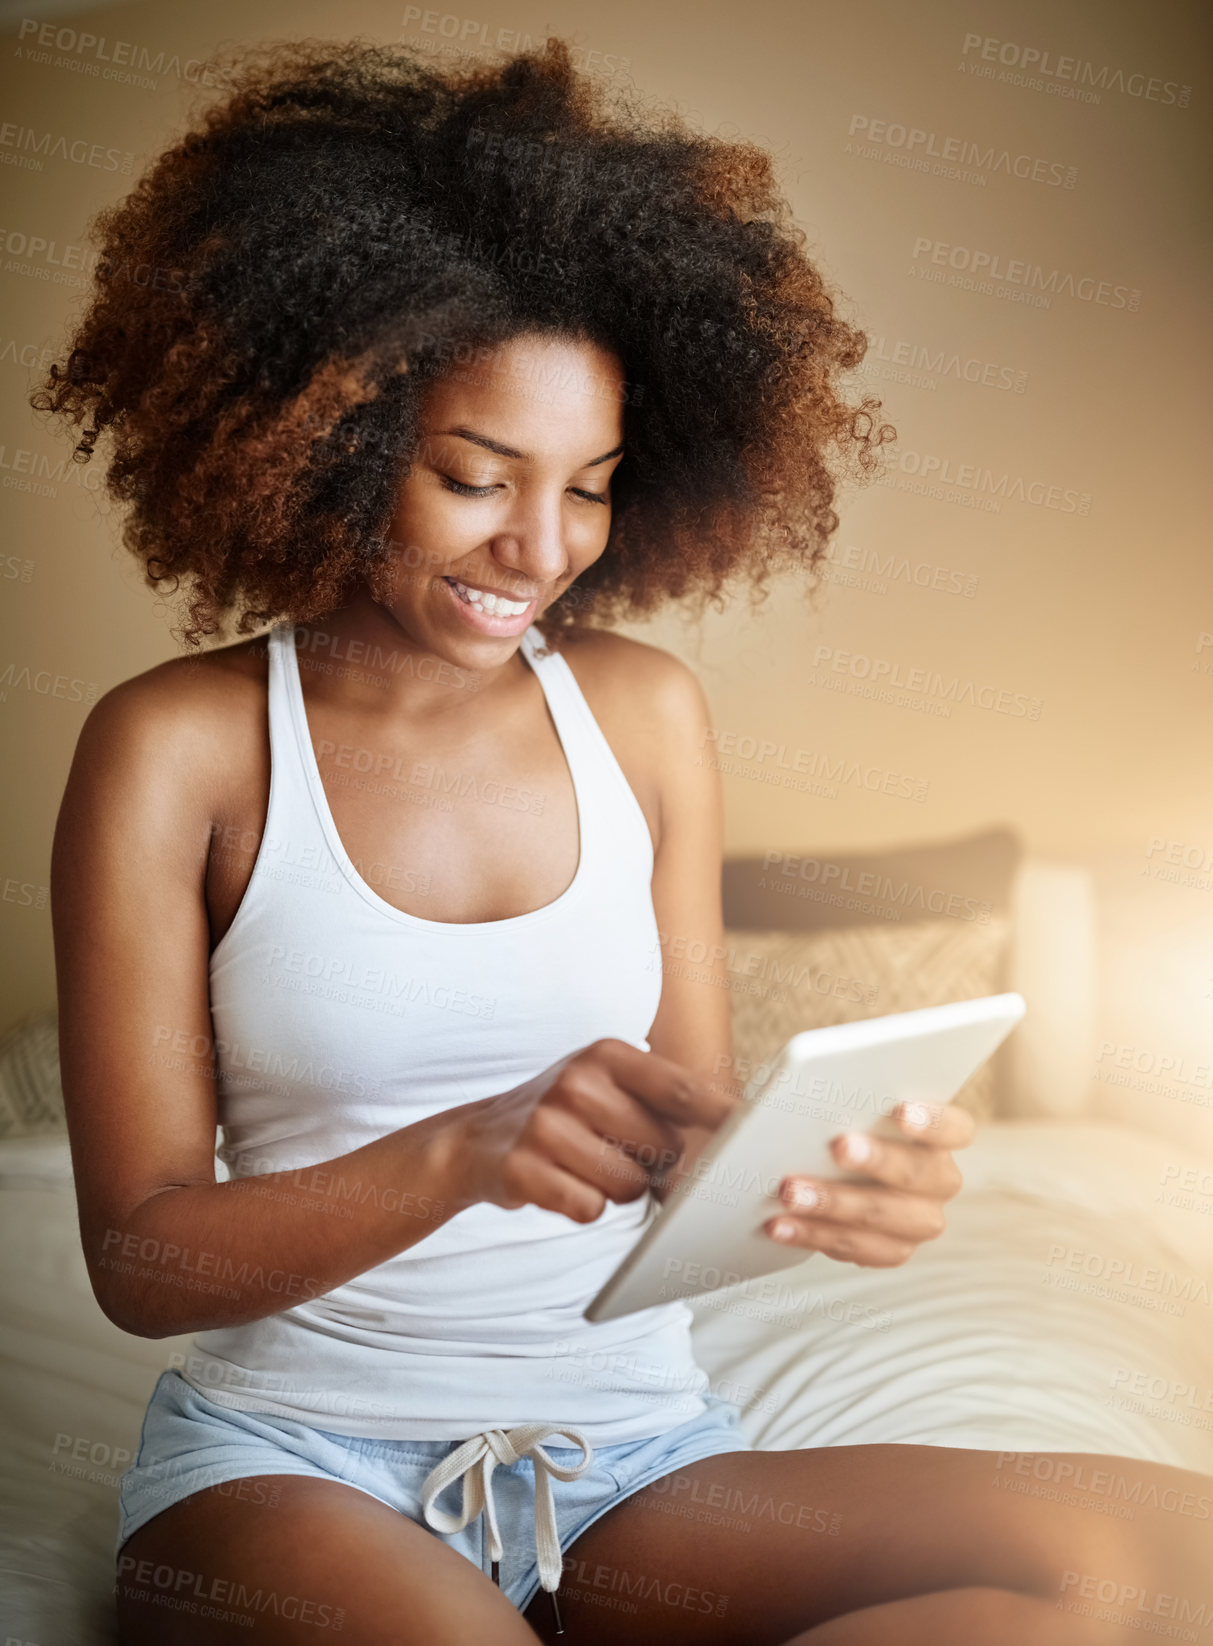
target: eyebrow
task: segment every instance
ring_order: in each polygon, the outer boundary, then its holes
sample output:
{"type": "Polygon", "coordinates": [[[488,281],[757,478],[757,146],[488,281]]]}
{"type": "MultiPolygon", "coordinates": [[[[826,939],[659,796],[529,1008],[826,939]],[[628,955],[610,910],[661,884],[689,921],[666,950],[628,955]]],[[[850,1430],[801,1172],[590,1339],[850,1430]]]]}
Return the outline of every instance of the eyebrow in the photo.
{"type": "MultiPolygon", "coordinates": [[[[468,440],[498,455],[508,458],[526,461],[534,461],[533,456],[510,447],[463,426],[438,432],[468,440]]],[[[612,450],[589,461],[582,467],[597,466],[623,453],[624,446],[622,443],[612,450]]]]}

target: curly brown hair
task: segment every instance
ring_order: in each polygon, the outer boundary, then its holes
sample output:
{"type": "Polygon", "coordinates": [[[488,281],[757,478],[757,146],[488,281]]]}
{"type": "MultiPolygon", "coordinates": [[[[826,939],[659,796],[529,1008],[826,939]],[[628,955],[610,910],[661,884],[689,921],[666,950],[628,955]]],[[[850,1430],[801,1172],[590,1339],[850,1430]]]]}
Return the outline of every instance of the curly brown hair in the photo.
{"type": "Polygon", "coordinates": [[[533,331],[596,341],[623,362],[625,456],[612,482],[612,521],[606,550],[536,622],[549,645],[567,631],[650,613],[664,601],[717,602],[726,580],[743,573],[757,594],[773,571],[817,565],[837,527],[835,483],[870,475],[894,429],[877,423],[878,399],[849,406],[836,379],[862,362],[868,338],[839,318],[761,147],[694,133],[673,113],[643,111],[634,94],[576,72],[566,43],[554,38],[497,66],[437,72],[403,46],[306,40],[217,58],[224,97],[153,162],[127,198],[99,212],[89,227],[101,247],[88,308],[31,405],[84,429],[74,456],[87,462],[102,433],[113,441],[105,488],[125,509],[123,536],[152,586],[189,584],[187,646],[217,631],[240,603],[239,635],[279,618],[313,621],[383,574],[395,496],[416,452],[423,385],[481,348],[533,331]]]}

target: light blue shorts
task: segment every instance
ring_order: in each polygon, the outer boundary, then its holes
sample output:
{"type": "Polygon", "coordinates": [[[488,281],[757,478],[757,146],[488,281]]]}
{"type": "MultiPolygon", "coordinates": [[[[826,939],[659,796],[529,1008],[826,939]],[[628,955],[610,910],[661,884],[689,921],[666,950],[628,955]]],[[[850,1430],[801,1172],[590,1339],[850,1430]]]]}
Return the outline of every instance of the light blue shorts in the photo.
{"type": "MultiPolygon", "coordinates": [[[[137,1457],[119,1483],[119,1530],[115,1550],[159,1512],[205,1488],[230,1483],[232,1495],[271,1509],[278,1493],[273,1481],[249,1477],[291,1474],[334,1480],[364,1491],[415,1521],[489,1575],[491,1569],[484,1513],[453,1535],[433,1530],[424,1518],[420,1488],[434,1466],[460,1446],[460,1441],[386,1440],[345,1436],[277,1417],[219,1406],[202,1395],[176,1371],[162,1373],[146,1410],[137,1457]]],[[[581,1477],[567,1481],[549,1476],[561,1552],[614,1505],[664,1475],[706,1456],[753,1449],[739,1424],[739,1408],[710,1393],[705,1393],[706,1411],[656,1436],[594,1448],[592,1465],[581,1477]]],[[[503,1551],[499,1572],[500,1587],[520,1613],[529,1605],[540,1585],[535,1543],[535,1465],[528,1456],[512,1464],[497,1464],[491,1477],[503,1551]]],[[[555,1463],[574,1468],[585,1457],[581,1447],[552,1445],[545,1440],[542,1446],[555,1463]]],[[[458,1514],[463,1506],[461,1481],[444,1490],[436,1508],[458,1514]]]]}

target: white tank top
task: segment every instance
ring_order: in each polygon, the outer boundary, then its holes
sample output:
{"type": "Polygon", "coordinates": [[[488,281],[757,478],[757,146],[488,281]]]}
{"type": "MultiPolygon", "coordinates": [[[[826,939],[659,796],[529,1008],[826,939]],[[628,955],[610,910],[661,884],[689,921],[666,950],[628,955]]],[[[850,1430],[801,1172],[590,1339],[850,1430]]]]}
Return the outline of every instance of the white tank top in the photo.
{"type": "MultiPolygon", "coordinates": [[[[382,897],[346,854],[326,799],[307,723],[291,622],[270,632],[268,686],[271,777],[267,820],[251,878],[235,918],[209,960],[223,1159],[234,1177],[294,1170],[338,1157],[428,1115],[511,1089],[597,1038],[616,1037],[646,1050],[663,983],[652,895],[653,844],[643,812],[566,662],[533,627],[522,636],[521,651],[541,685],[571,772],[579,816],[580,858],[573,882],[555,901],[524,915],[491,922],[443,923],[404,913],[382,897]]],[[[462,1211],[409,1248],[322,1296],[311,1296],[303,1277],[262,1276],[283,1298],[282,1313],[197,1335],[182,1374],[213,1401],[348,1435],[447,1440],[533,1421],[573,1424],[595,1447],[658,1434],[703,1411],[708,1379],[693,1359],[688,1305],[677,1301],[595,1325],[581,1313],[647,1223],[654,1206],[649,1194],[628,1204],[610,1202],[588,1226],[532,1205],[511,1211],[482,1203],[462,1211]]],[[[354,757],[351,781],[407,783],[408,803],[442,804],[443,784],[475,780],[425,764],[359,778],[354,757]]],[[[355,1175],[332,1185],[333,1233],[339,1234],[342,1208],[377,1192],[355,1175]]],[[[485,804],[533,805],[526,791],[485,787],[485,804]]]]}

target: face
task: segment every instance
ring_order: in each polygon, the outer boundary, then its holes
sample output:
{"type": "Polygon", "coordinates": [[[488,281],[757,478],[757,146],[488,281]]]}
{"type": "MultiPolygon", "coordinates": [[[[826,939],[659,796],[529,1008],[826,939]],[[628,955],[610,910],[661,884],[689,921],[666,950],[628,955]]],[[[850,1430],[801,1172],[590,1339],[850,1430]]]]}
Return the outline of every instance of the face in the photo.
{"type": "Polygon", "coordinates": [[[420,647],[449,661],[484,670],[509,660],[525,630],[605,551],[611,517],[609,481],[621,458],[623,369],[617,357],[592,344],[529,335],[498,346],[482,360],[429,384],[422,402],[417,455],[400,491],[389,534],[395,547],[391,581],[376,596],[420,647]]]}

